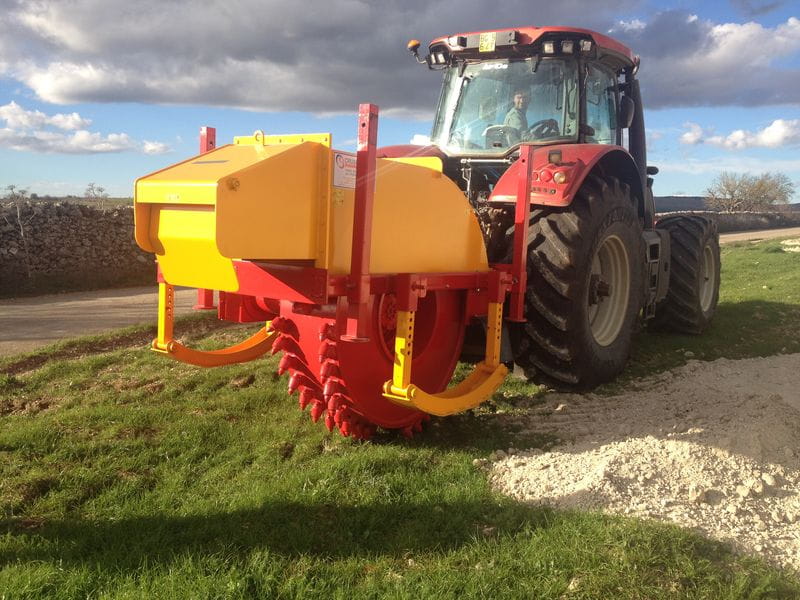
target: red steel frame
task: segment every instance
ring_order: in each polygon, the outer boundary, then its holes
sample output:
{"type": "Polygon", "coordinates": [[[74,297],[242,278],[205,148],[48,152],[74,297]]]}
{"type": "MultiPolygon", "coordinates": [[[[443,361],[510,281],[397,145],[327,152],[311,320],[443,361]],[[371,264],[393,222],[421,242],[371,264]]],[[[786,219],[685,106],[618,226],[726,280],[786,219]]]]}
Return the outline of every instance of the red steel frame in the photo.
{"type": "Polygon", "coordinates": [[[528,145],[521,145],[519,158],[520,168],[518,180],[517,192],[512,266],[511,271],[514,280],[507,319],[516,322],[524,322],[524,300],[527,283],[527,240],[530,215],[531,167],[532,163],[533,147],[528,145]]]}
{"type": "MultiPolygon", "coordinates": [[[[200,128],[199,145],[199,151],[201,155],[212,150],[216,147],[216,128],[204,126],[200,128]]],[[[216,308],[214,304],[214,291],[207,289],[197,289],[197,302],[192,308],[196,310],[212,310],[216,308]]]]}
{"type": "Polygon", "coordinates": [[[346,332],[345,337],[353,341],[368,341],[369,315],[370,278],[369,274],[373,207],[375,184],[377,147],[378,107],[372,104],[360,104],[358,112],[358,138],[356,158],[356,179],[354,199],[354,215],[351,256],[351,272],[348,284],[348,302],[357,309],[356,332],[346,332]]]}
{"type": "Polygon", "coordinates": [[[503,302],[510,291],[510,309],[506,319],[524,323],[524,299],[527,281],[526,272],[527,242],[530,214],[531,167],[534,151],[532,146],[521,146],[515,221],[513,260],[511,264],[494,264],[489,272],[457,273],[406,273],[394,275],[373,275],[369,274],[373,206],[376,170],[378,107],[371,104],[361,104],[358,115],[358,143],[356,159],[356,179],[351,264],[350,275],[332,276],[325,269],[242,260],[234,263],[240,287],[239,294],[278,299],[296,304],[294,311],[301,312],[318,311],[320,306],[328,306],[324,311],[336,313],[338,335],[350,341],[367,341],[370,334],[369,296],[390,293],[396,294],[398,310],[416,310],[418,299],[435,290],[466,290],[470,295],[467,317],[486,315],[488,302],[503,302]],[[356,317],[354,330],[345,331],[347,317],[356,317]]]}

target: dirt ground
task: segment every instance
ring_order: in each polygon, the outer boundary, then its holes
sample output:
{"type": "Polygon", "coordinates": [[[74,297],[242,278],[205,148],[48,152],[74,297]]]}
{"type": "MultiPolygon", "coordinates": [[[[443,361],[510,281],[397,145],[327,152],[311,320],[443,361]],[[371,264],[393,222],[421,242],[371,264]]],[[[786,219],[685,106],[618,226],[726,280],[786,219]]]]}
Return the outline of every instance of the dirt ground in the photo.
{"type": "MultiPolygon", "coordinates": [[[[155,286],[145,287],[58,294],[24,298],[0,300],[0,356],[32,351],[39,347],[72,337],[101,333],[113,329],[141,323],[157,323],[157,292],[155,286]]],[[[196,291],[192,289],[178,289],[176,293],[176,315],[189,313],[196,300],[196,291]]]]}
{"type": "Polygon", "coordinates": [[[720,244],[742,241],[756,241],[779,238],[800,236],[800,226],[793,228],[778,229],[738,232],[733,232],[720,235],[720,244]]]}
{"type": "Polygon", "coordinates": [[[751,554],[761,554],[774,563],[800,571],[800,354],[785,354],[771,357],[707,362],[691,360],[683,367],[635,382],[623,394],[609,396],[549,393],[544,404],[515,419],[524,431],[553,433],[562,441],[548,451],[510,449],[496,452],[488,459],[476,459],[476,464],[488,470],[494,487],[520,500],[569,508],[594,509],[670,522],[695,529],[751,554]]]}

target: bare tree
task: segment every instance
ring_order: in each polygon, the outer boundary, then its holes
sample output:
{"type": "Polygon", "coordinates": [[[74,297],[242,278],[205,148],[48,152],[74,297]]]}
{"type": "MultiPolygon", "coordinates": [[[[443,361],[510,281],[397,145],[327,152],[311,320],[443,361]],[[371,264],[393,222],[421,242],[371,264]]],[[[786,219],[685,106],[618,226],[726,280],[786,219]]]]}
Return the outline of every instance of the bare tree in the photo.
{"type": "Polygon", "coordinates": [[[98,186],[93,182],[90,182],[85,190],[84,195],[86,199],[95,203],[98,204],[101,209],[105,209],[105,201],[108,197],[104,187],[98,186]]]}
{"type": "Polygon", "coordinates": [[[757,177],[751,190],[753,204],[755,208],[768,208],[774,205],[786,205],[794,194],[794,184],[786,174],[778,172],[774,173],[768,172],[757,177]]]}
{"type": "Polygon", "coordinates": [[[706,190],[706,200],[709,207],[725,212],[731,212],[761,210],[767,210],[774,206],[787,204],[794,193],[794,183],[783,173],[764,173],[758,176],[727,172],[723,172],[713,181],[711,186],[706,190]]]}
{"type": "Polygon", "coordinates": [[[732,173],[725,171],[720,174],[706,191],[706,202],[710,208],[726,212],[731,212],[744,210],[743,205],[746,199],[744,189],[746,186],[746,179],[750,176],[743,174],[732,173]]]}
{"type": "Polygon", "coordinates": [[[23,208],[28,196],[28,191],[23,189],[19,189],[14,184],[6,186],[6,194],[4,198],[12,203],[15,209],[15,223],[4,215],[3,218],[7,224],[15,226],[18,230],[24,254],[24,261],[28,278],[32,278],[32,273],[27,232],[27,227],[34,216],[33,211],[25,217],[23,214],[23,208]]]}

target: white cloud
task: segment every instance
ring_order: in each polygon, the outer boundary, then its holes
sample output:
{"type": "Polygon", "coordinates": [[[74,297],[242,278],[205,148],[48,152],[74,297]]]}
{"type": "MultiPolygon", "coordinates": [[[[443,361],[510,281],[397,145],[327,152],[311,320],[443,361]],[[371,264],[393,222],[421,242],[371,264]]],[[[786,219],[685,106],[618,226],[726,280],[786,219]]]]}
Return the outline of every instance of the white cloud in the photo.
{"type": "Polygon", "coordinates": [[[800,69],[793,65],[800,54],[800,19],[793,17],[771,28],[754,22],[720,24],[697,18],[680,11],[665,11],[650,19],[644,28],[615,28],[612,34],[641,54],[641,68],[639,72],[645,105],[651,108],[674,106],[757,106],[800,103],[800,69]]]}
{"type": "Polygon", "coordinates": [[[162,142],[153,141],[149,141],[145,140],[142,145],[142,151],[146,154],[152,155],[157,154],[163,154],[171,151],[171,147],[167,144],[162,142]]]}
{"type": "MultiPolygon", "coordinates": [[[[322,114],[351,113],[360,101],[379,103],[383,114],[428,119],[434,108],[440,79],[418,65],[403,50],[405,40],[412,36],[426,41],[438,36],[523,23],[533,9],[538,23],[566,23],[612,33],[643,57],[640,76],[647,107],[722,105],[755,106],[800,103],[800,70],[795,66],[800,55],[800,19],[793,17],[772,27],[753,22],[715,23],[683,10],[663,11],[648,18],[618,18],[642,7],[642,0],[596,0],[587,12],[585,0],[508,0],[499,4],[473,0],[408,1],[401,3],[370,3],[359,0],[338,0],[333,10],[328,0],[307,0],[302,4],[285,0],[237,0],[234,11],[226,0],[207,0],[200,9],[192,0],[139,0],[133,10],[127,0],[40,0],[13,2],[0,15],[0,71],[30,87],[41,100],[61,104],[89,102],[131,102],[215,105],[267,111],[301,110],[322,114]],[[175,22],[192,35],[175,36],[175,22]]],[[[746,4],[765,8],[767,4],[742,0],[746,4]]]]}
{"type": "Polygon", "coordinates": [[[682,134],[679,139],[682,144],[694,145],[699,143],[702,141],[704,133],[702,128],[698,123],[688,122],[685,125],[689,130],[682,134]]]}
{"type": "Polygon", "coordinates": [[[97,153],[118,152],[132,149],[136,146],[131,138],[125,133],[118,134],[114,133],[104,136],[98,133],[82,130],[76,132],[71,136],[65,140],[68,151],[76,153],[97,153]]]}
{"type": "Polygon", "coordinates": [[[704,129],[698,124],[689,122],[684,125],[689,129],[680,136],[680,142],[687,145],[706,144],[731,150],[741,150],[749,148],[775,148],[800,144],[800,119],[790,120],[776,119],[769,125],[755,132],[741,129],[733,131],[727,135],[715,135],[704,129]]]}
{"type": "Polygon", "coordinates": [[[775,172],[796,173],[800,172],[800,159],[792,158],[763,159],[738,155],[728,155],[728,156],[700,159],[688,157],[678,160],[661,160],[654,162],[663,173],[680,173],[692,175],[711,175],[723,172],[741,172],[755,174],[766,172],[775,172]]]}
{"type": "Polygon", "coordinates": [[[84,130],[69,133],[52,131],[40,131],[28,132],[4,127],[0,132],[0,146],[14,150],[44,153],[79,154],[89,154],[127,151],[136,149],[136,145],[127,134],[110,134],[106,136],[84,130]]]}
{"type": "Polygon", "coordinates": [[[800,143],[800,119],[791,120],[777,119],[768,126],[755,134],[755,145],[772,148],[788,145],[792,145],[800,143]]]}
{"type": "Polygon", "coordinates": [[[76,130],[88,127],[92,120],[82,118],[79,114],[75,112],[68,114],[59,113],[49,116],[40,111],[25,109],[13,101],[0,107],[0,120],[5,120],[8,127],[15,129],[23,129],[40,128],[46,125],[51,125],[63,130],[76,130]]]}
{"type": "Polygon", "coordinates": [[[42,101],[63,104],[94,102],[134,102],[225,106],[266,111],[297,110],[331,114],[352,113],[361,101],[379,104],[383,115],[429,118],[435,107],[440,78],[414,62],[404,48],[409,36],[427,40],[453,33],[528,24],[533,13],[538,23],[565,23],[602,31],[612,26],[617,16],[641,5],[641,0],[594,0],[591,11],[586,11],[586,0],[512,0],[491,4],[475,0],[380,2],[311,0],[301,3],[284,0],[209,0],[200,4],[187,0],[137,0],[134,7],[126,0],[31,0],[12,2],[0,15],[0,57],[9,64],[9,76],[29,86],[42,101]],[[192,35],[175,35],[175,23],[192,35]]]}
{"type": "Polygon", "coordinates": [[[633,19],[628,21],[622,20],[618,21],[615,27],[611,31],[617,30],[630,31],[638,31],[644,29],[647,24],[639,19],[633,19]]]}
{"type": "Polygon", "coordinates": [[[158,154],[170,151],[169,146],[160,142],[146,141],[139,144],[126,133],[112,133],[105,135],[85,129],[91,124],[91,120],[82,117],[77,113],[48,115],[38,110],[27,110],[13,101],[0,107],[0,123],[4,123],[5,127],[0,128],[0,147],[6,147],[14,150],[47,153],[80,154],[112,153],[127,151],[141,151],[147,154],[158,154]]]}

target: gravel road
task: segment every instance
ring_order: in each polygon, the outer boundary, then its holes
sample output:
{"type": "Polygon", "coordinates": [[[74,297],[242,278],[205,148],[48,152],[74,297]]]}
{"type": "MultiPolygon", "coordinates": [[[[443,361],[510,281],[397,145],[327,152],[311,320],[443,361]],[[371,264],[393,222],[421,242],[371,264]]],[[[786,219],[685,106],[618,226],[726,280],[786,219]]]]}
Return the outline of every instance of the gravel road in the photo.
{"type": "Polygon", "coordinates": [[[800,236],[800,227],[793,228],[775,229],[725,233],[720,235],[720,244],[742,241],[756,241],[788,237],[796,237],[800,236]]]}
{"type": "MultiPolygon", "coordinates": [[[[157,318],[157,292],[155,287],[138,287],[119,289],[57,294],[33,297],[0,300],[0,356],[28,352],[45,345],[76,336],[101,333],[113,329],[141,323],[155,323],[157,318]]],[[[192,289],[177,289],[176,294],[176,315],[189,313],[196,300],[196,291],[192,289]]]]}

